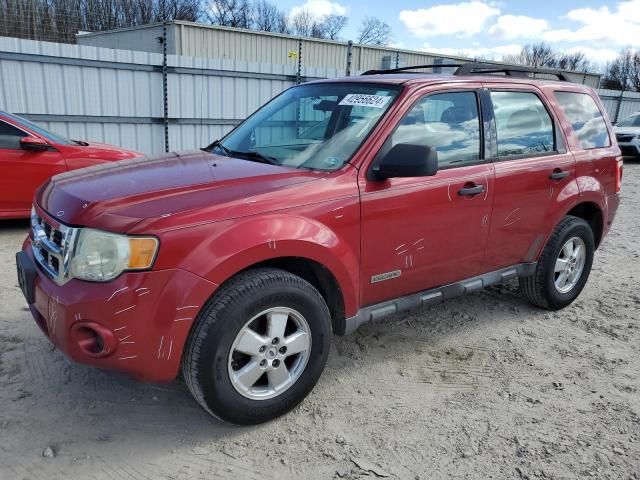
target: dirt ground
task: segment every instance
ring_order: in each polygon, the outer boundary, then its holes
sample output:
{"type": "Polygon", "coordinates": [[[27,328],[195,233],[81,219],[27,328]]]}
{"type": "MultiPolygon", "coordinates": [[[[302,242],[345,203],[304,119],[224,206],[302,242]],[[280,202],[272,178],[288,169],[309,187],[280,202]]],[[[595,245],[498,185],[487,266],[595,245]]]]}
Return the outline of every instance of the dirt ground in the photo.
{"type": "Polygon", "coordinates": [[[640,163],[626,164],[621,210],[609,236],[597,254],[590,280],[580,298],[567,309],[553,314],[530,306],[518,297],[517,285],[510,284],[395,317],[382,324],[367,325],[350,337],[335,338],[327,369],[311,396],[289,415],[268,424],[249,428],[230,427],[206,416],[179,381],[167,386],[138,384],[120,375],[71,364],[57,351],[53,350],[32,321],[15,279],[14,255],[26,233],[26,223],[0,223],[0,370],[0,479],[69,480],[98,480],[326,478],[398,478],[402,479],[491,478],[581,478],[640,479],[640,176],[640,163]]]}

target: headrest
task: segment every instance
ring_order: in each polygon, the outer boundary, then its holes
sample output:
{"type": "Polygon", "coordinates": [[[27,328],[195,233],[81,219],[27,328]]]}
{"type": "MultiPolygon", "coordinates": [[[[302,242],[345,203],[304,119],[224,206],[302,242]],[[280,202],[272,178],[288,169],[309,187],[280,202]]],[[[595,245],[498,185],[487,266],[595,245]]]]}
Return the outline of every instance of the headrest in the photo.
{"type": "Polygon", "coordinates": [[[475,118],[475,114],[469,109],[465,107],[455,107],[455,106],[447,109],[442,113],[441,118],[441,122],[449,124],[460,124],[475,118]]]}

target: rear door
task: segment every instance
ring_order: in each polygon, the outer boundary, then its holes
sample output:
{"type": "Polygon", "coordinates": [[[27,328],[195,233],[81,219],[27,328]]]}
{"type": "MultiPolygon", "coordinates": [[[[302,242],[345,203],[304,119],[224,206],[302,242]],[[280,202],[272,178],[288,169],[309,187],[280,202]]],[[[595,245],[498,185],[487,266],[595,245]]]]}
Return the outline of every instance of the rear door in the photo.
{"type": "Polygon", "coordinates": [[[31,136],[30,134],[0,119],[0,217],[10,218],[24,216],[29,213],[36,188],[50,177],[66,170],[66,164],[62,155],[54,149],[39,152],[23,150],[20,145],[20,138],[31,136]]]}
{"type": "Polygon", "coordinates": [[[554,112],[550,108],[542,92],[533,86],[520,85],[511,87],[500,84],[495,85],[485,84],[486,89],[483,98],[488,109],[493,112],[491,154],[495,170],[494,204],[486,254],[482,269],[486,272],[521,263],[534,261],[553,227],[553,218],[568,191],[575,187],[575,160],[567,149],[565,139],[554,112]]]}
{"type": "Polygon", "coordinates": [[[471,277],[479,273],[486,243],[493,192],[493,165],[485,160],[478,95],[479,85],[465,85],[464,89],[449,89],[416,96],[409,100],[406,112],[386,141],[383,150],[398,143],[423,144],[436,148],[438,155],[439,170],[435,176],[427,177],[393,178],[383,181],[367,178],[366,169],[360,172],[362,242],[361,295],[363,305],[368,305],[471,277]]]}

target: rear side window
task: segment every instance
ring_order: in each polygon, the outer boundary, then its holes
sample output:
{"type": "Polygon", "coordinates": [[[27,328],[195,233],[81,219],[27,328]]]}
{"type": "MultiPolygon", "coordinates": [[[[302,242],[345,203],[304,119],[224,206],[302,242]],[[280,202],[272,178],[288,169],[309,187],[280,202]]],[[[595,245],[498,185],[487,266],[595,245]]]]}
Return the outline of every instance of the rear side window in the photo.
{"type": "Polygon", "coordinates": [[[589,94],[570,92],[555,92],[556,97],[563,111],[571,124],[573,129],[577,136],[581,146],[584,149],[603,148],[611,145],[610,139],[604,119],[593,98],[589,94]]]}
{"type": "Polygon", "coordinates": [[[29,135],[20,130],[4,122],[0,121],[0,149],[20,149],[20,139],[29,135]]]}
{"type": "Polygon", "coordinates": [[[391,137],[392,146],[401,143],[427,145],[437,150],[439,168],[453,167],[478,162],[480,158],[480,128],[477,98],[475,92],[452,92],[425,96],[414,105],[400,121],[391,137]]]}
{"type": "Polygon", "coordinates": [[[539,97],[535,94],[530,92],[504,91],[491,91],[491,97],[494,109],[497,134],[498,157],[504,157],[530,155],[555,151],[553,123],[549,114],[539,97]]]}

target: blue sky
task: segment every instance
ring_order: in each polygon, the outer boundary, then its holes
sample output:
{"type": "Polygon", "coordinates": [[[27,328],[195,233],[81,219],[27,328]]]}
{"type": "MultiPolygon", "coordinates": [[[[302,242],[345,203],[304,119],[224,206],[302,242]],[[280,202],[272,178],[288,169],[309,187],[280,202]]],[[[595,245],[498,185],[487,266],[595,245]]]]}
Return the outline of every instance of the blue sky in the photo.
{"type": "Polygon", "coordinates": [[[614,58],[621,49],[628,46],[635,47],[640,46],[640,0],[607,1],[603,0],[547,0],[493,1],[471,0],[466,1],[394,0],[280,0],[278,5],[292,13],[304,8],[319,18],[332,13],[349,16],[349,24],[342,34],[344,40],[357,38],[358,28],[363,16],[375,16],[387,22],[393,29],[393,44],[401,48],[422,50],[452,55],[459,54],[499,59],[505,53],[518,52],[523,45],[543,41],[562,51],[583,50],[594,63],[603,63],[614,58]]]}

